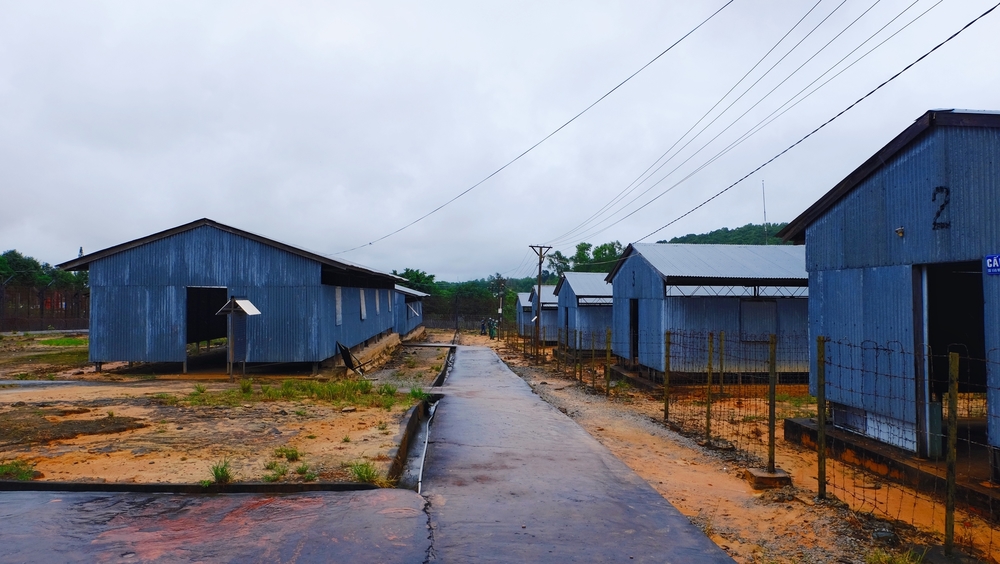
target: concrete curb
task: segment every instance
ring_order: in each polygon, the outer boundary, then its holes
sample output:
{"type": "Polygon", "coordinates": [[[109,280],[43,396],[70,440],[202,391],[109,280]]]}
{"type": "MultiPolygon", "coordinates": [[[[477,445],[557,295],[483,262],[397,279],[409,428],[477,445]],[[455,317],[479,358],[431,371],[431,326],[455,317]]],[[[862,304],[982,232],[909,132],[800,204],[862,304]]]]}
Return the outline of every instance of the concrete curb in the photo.
{"type": "Polygon", "coordinates": [[[127,483],[91,483],[40,481],[14,481],[0,480],[0,491],[85,492],[193,494],[223,494],[246,493],[271,494],[287,494],[320,491],[357,491],[379,489],[374,484],[329,482],[319,483],[275,483],[253,482],[203,486],[199,484],[175,483],[155,483],[149,484],[127,483]]]}

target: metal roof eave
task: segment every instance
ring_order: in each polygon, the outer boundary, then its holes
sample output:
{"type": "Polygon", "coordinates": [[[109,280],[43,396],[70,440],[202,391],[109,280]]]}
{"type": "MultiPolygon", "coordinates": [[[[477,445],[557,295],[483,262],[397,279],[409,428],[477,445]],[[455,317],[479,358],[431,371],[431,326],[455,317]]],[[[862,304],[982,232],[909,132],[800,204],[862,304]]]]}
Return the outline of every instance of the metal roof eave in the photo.
{"type": "Polygon", "coordinates": [[[662,276],[665,284],[671,286],[732,286],[755,287],[808,287],[808,278],[744,278],[722,277],[694,277],[672,276],[662,276]]]}
{"type": "Polygon", "coordinates": [[[957,110],[929,110],[825,194],[775,235],[785,240],[800,244],[805,243],[805,229],[869,176],[885,164],[907,146],[934,126],[991,127],[1000,127],[1000,114],[989,112],[978,112],[957,110]]]}
{"type": "Polygon", "coordinates": [[[339,261],[236,228],[215,221],[207,218],[203,218],[198,220],[143,237],[117,245],[56,265],[60,269],[69,271],[88,270],[90,263],[108,256],[129,250],[159,240],[204,226],[209,226],[233,234],[247,238],[268,246],[282,250],[318,262],[324,266],[348,272],[357,272],[378,277],[385,277],[394,281],[405,280],[401,277],[356,265],[339,261]]]}

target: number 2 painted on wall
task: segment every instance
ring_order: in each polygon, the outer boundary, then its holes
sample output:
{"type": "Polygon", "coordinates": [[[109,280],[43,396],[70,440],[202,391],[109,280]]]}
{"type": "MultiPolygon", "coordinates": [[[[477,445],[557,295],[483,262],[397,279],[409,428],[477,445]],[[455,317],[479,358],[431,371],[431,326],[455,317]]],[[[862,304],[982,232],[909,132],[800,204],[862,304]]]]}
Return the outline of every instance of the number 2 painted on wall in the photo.
{"type": "Polygon", "coordinates": [[[948,215],[950,219],[950,214],[944,214],[950,202],[950,188],[943,186],[939,186],[934,189],[932,198],[932,202],[937,202],[939,193],[941,196],[941,202],[933,219],[932,226],[932,230],[949,229],[951,225],[951,221],[942,221],[944,215],[948,215]]]}

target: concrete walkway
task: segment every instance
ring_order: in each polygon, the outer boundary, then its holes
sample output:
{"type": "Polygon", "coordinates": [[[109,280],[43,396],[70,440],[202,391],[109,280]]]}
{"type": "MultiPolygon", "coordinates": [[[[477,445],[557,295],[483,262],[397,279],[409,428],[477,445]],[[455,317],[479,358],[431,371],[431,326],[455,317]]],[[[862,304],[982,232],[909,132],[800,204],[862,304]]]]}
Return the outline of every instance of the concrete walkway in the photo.
{"type": "Polygon", "coordinates": [[[431,559],[444,562],[731,562],[730,558],[646,483],[568,417],[536,396],[527,384],[506,367],[491,349],[483,347],[459,347],[431,428],[423,484],[432,530],[431,559]]]}

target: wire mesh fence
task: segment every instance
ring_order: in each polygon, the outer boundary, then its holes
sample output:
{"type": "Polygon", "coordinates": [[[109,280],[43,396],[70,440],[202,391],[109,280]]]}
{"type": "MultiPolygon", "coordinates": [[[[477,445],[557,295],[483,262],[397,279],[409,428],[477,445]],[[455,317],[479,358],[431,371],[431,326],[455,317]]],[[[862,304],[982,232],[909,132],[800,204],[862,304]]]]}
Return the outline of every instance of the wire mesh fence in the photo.
{"type": "Polygon", "coordinates": [[[731,457],[750,467],[767,468],[775,463],[775,443],[782,438],[815,450],[809,481],[796,486],[815,490],[820,497],[835,496],[855,510],[910,525],[951,550],[956,547],[985,561],[1000,562],[1000,447],[1000,394],[1000,390],[989,384],[987,375],[1000,374],[1000,351],[989,351],[985,359],[971,358],[965,346],[951,345],[942,352],[913,353],[897,342],[888,343],[836,341],[794,333],[754,335],[720,331],[636,332],[614,341],[610,329],[556,331],[556,336],[534,339],[533,327],[511,328],[504,336],[508,348],[583,382],[597,393],[613,394],[617,386],[642,385],[663,401],[663,421],[680,433],[697,439],[703,446],[731,451],[731,457]]]}
{"type": "Polygon", "coordinates": [[[947,552],[957,546],[987,561],[1000,561],[998,526],[1000,522],[1000,487],[997,483],[997,450],[990,438],[990,418],[997,415],[990,399],[1000,397],[986,377],[1000,369],[992,352],[985,359],[969,357],[966,346],[950,345],[943,350],[913,354],[897,342],[884,343],[835,341],[819,338],[816,343],[816,388],[826,408],[816,423],[820,497],[829,492],[859,510],[870,512],[910,524],[939,536],[947,552]]]}

